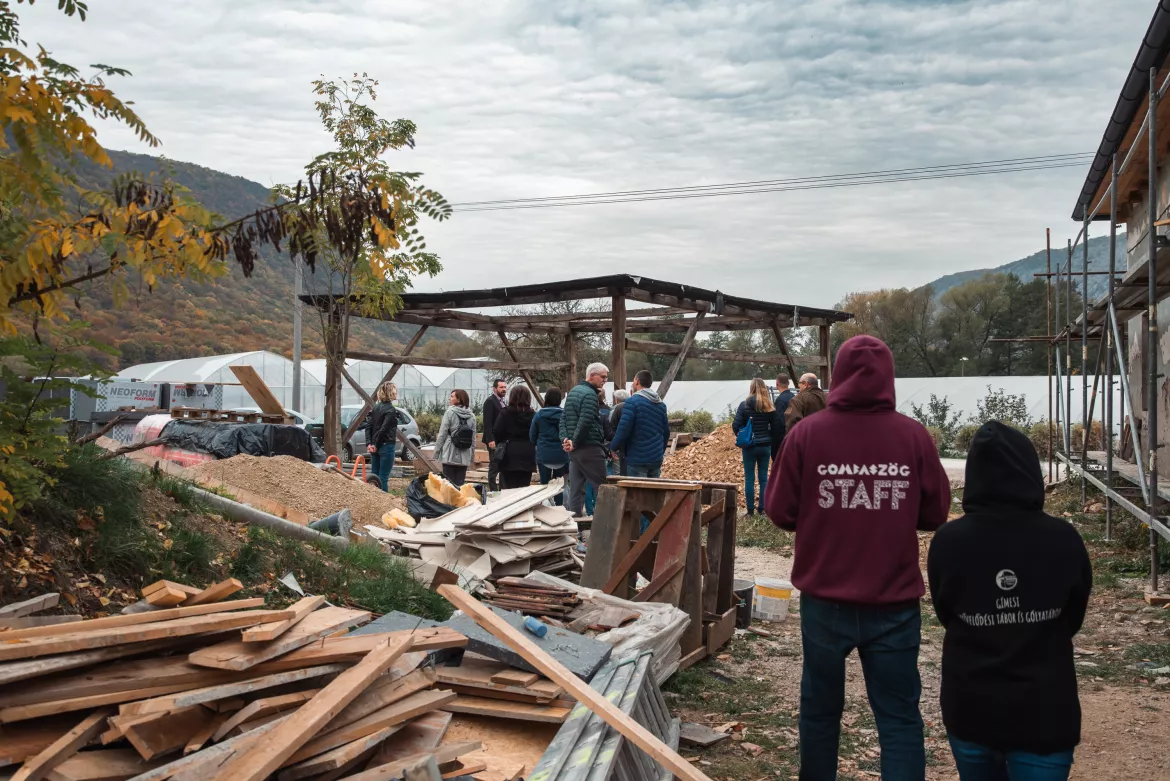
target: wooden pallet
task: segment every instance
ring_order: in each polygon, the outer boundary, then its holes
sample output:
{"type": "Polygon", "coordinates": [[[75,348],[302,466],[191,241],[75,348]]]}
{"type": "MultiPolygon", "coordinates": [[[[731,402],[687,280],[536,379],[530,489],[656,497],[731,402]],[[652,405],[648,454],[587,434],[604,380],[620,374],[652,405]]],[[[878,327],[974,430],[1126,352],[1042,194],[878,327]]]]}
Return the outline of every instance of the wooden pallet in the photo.
{"type": "Polygon", "coordinates": [[[180,419],[253,424],[259,423],[272,424],[283,424],[290,423],[291,419],[282,415],[259,412],[233,411],[186,407],[176,407],[171,409],[171,418],[180,419]]]}

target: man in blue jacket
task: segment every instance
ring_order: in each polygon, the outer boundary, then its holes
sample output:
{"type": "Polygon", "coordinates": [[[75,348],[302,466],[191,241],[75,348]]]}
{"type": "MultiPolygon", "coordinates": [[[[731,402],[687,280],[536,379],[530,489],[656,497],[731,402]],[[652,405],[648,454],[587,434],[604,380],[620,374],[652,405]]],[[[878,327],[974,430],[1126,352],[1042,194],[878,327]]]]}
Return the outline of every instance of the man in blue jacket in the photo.
{"type": "Polygon", "coordinates": [[[636,373],[632,386],[632,394],[624,404],[619,424],[610,445],[611,451],[624,452],[629,477],[660,478],[664,454],[669,442],[670,434],[666,405],[652,388],[653,378],[650,371],[644,370],[636,373]]]}

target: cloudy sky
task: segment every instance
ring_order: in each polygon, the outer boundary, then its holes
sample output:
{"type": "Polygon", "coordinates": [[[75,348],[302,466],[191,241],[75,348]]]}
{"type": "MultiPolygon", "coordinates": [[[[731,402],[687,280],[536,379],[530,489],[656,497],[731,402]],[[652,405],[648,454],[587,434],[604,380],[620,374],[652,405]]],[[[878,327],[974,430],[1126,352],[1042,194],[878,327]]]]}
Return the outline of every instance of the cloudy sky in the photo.
{"type": "MultiPolygon", "coordinates": [[[[382,81],[377,106],[384,117],[410,117],[419,127],[417,149],[397,154],[395,167],[425,172],[425,181],[454,202],[711,184],[1094,151],[1154,8],[1153,0],[750,0],[743,2],[643,0],[383,0],[379,2],[290,0],[91,0],[88,22],[64,18],[51,2],[19,7],[24,37],[76,66],[98,61],[128,68],[134,77],[114,82],[163,142],[162,154],[270,184],[292,181],[329,140],[313,112],[310,80],[364,71],[382,81]]],[[[830,307],[850,290],[919,285],[951,271],[1000,265],[1040,249],[1049,226],[1058,245],[1077,230],[1069,219],[1085,167],[995,176],[692,200],[460,214],[426,232],[444,262],[443,274],[416,284],[425,290],[513,284],[623,271],[790,303],[830,307]]],[[[100,136],[108,147],[146,152],[126,131],[111,126],[100,136]]]]}

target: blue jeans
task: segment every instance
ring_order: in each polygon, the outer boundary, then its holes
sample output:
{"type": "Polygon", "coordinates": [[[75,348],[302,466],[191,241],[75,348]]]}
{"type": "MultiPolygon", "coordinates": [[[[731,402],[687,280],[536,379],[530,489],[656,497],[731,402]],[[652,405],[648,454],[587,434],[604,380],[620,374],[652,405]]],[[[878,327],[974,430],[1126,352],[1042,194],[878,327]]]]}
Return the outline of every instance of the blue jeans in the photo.
{"type": "Polygon", "coordinates": [[[840,725],[845,699],[846,657],[856,647],[861,661],[869,702],[874,713],[881,751],[881,776],[884,781],[924,781],[925,775],[924,726],[919,708],[921,685],[917,663],[921,636],[921,617],[919,604],[887,607],[854,605],[821,600],[802,593],[800,603],[803,659],[799,724],[800,744],[800,781],[833,781],[837,776],[840,725]]]}
{"type": "Polygon", "coordinates": [[[627,464],[627,476],[635,478],[661,478],[662,461],[652,464],[627,464]]]}
{"type": "Polygon", "coordinates": [[[742,449],[745,479],[745,493],[746,507],[748,515],[755,513],[757,509],[761,510],[768,480],[769,462],[771,454],[770,445],[754,445],[742,449]],[[755,502],[755,479],[758,471],[759,496],[760,500],[758,508],[755,502]]]}
{"type": "MultiPolygon", "coordinates": [[[[546,485],[553,479],[558,478],[562,478],[567,474],[568,468],[568,463],[557,466],[550,466],[538,463],[537,465],[539,478],[542,485],[546,485]]],[[[564,490],[560,495],[556,496],[553,501],[555,506],[563,506],[564,502],[564,490]]]]}
{"type": "Polygon", "coordinates": [[[1044,755],[1018,751],[1002,752],[950,736],[949,739],[961,781],[1068,781],[1074,757],[1073,750],[1044,755]]]}
{"type": "Polygon", "coordinates": [[[389,480],[395,457],[396,443],[391,443],[382,445],[377,448],[374,460],[374,468],[384,491],[389,491],[389,480]]]}
{"type": "MultiPolygon", "coordinates": [[[[585,503],[585,514],[592,517],[595,507],[597,493],[597,489],[591,484],[587,483],[586,487],[584,505],[585,503]]],[[[605,471],[606,475],[613,475],[617,473],[617,463],[607,458],[605,462],[605,471]]]]}

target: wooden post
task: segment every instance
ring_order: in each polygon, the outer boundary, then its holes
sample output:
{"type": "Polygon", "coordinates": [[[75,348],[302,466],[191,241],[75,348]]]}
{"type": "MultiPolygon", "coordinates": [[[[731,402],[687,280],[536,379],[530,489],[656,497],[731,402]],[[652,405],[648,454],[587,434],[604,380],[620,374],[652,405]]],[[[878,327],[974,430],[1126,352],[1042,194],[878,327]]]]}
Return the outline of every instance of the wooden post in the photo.
{"type": "Polygon", "coordinates": [[[574,333],[572,331],[565,336],[566,344],[566,352],[568,364],[566,379],[566,384],[564,389],[566,393],[576,384],[577,374],[577,353],[574,333]]]}
{"type": "Polygon", "coordinates": [[[799,376],[796,371],[791,355],[788,349],[780,326],[778,320],[773,319],[771,325],[780,350],[786,361],[790,377],[794,383],[799,382],[799,376]]]}
{"type": "MultiPolygon", "coordinates": [[[[362,408],[345,431],[342,440],[342,445],[348,442],[360,427],[373,407],[367,403],[362,408]]],[[[409,355],[422,339],[429,327],[424,325],[419,328],[403,350],[402,355],[409,355]]],[[[391,380],[401,368],[403,364],[395,362],[379,382],[378,387],[391,380]]]]}
{"type": "Polygon", "coordinates": [[[681,368],[688,352],[694,343],[699,327],[705,316],[706,312],[700,311],[695,316],[690,325],[682,343],[680,351],[674,358],[666,373],[660,382],[657,391],[660,398],[664,398],[681,368]]]}
{"type": "MultiPolygon", "coordinates": [[[[528,387],[533,397],[533,401],[537,408],[543,406],[539,392],[536,385],[532,379],[530,372],[526,370],[520,370],[520,374],[528,387]]],[[[520,359],[511,344],[504,329],[500,328],[498,331],[501,341],[505,349],[513,361],[520,362],[520,359]]]]}
{"type": "MultiPolygon", "coordinates": [[[[422,461],[429,471],[441,474],[441,468],[430,459],[403,434],[400,428],[396,428],[397,439],[406,447],[413,457],[422,461]]],[[[374,401],[348,372],[342,367],[340,371],[341,375],[365,401],[368,406],[373,406],[374,401]]]]}
{"type": "Polygon", "coordinates": [[[626,324],[625,297],[621,295],[613,295],[612,300],[612,356],[610,370],[610,379],[613,383],[615,390],[625,388],[627,382],[625,352],[626,324]]]}
{"type": "Polygon", "coordinates": [[[827,389],[831,388],[832,362],[831,353],[830,326],[826,324],[819,326],[819,340],[820,354],[824,361],[824,374],[821,384],[823,388],[827,389]]]}

